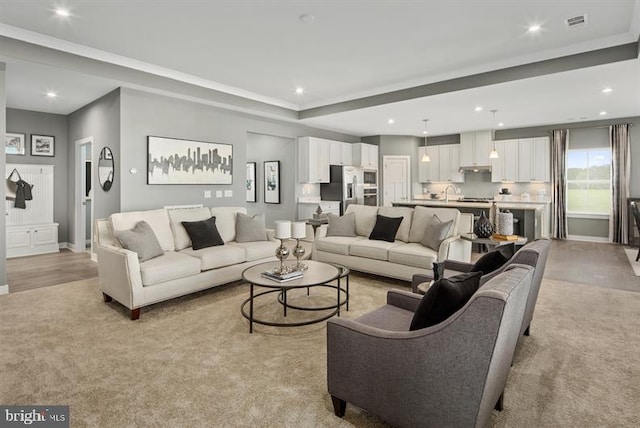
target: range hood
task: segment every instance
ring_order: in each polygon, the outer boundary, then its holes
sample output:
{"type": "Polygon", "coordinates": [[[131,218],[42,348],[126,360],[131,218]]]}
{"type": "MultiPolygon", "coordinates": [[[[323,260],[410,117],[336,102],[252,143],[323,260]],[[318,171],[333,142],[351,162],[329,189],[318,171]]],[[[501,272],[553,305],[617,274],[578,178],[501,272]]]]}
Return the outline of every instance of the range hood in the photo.
{"type": "Polygon", "coordinates": [[[459,172],[491,172],[491,165],[478,165],[474,166],[462,166],[459,168],[459,172]]]}

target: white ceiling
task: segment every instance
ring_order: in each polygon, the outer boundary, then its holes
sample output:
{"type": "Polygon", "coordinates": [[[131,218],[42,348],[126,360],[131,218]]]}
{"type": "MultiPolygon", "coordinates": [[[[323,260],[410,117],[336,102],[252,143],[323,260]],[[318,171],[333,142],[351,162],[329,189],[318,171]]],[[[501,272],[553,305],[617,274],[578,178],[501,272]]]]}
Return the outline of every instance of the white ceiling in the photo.
{"type": "MultiPolygon", "coordinates": [[[[73,15],[66,19],[53,14],[54,1],[24,1],[0,2],[0,34],[196,83],[209,87],[297,110],[495,69],[637,41],[640,30],[640,0],[562,1],[464,1],[460,0],[404,1],[285,1],[281,0],[227,1],[69,1],[63,2],[73,15]],[[587,13],[588,26],[570,31],[564,24],[563,19],[587,13]],[[539,35],[527,34],[527,27],[534,22],[543,26],[539,35]],[[303,14],[313,15],[314,21],[307,24],[298,18],[303,14]],[[305,87],[305,95],[296,96],[294,87],[305,87]]],[[[596,113],[606,109],[609,117],[640,116],[639,59],[624,62],[313,118],[303,120],[311,125],[358,135],[397,134],[421,135],[423,118],[429,118],[430,134],[436,135],[491,127],[491,113],[473,113],[475,104],[498,109],[498,120],[512,127],[602,118],[596,113]],[[607,97],[599,92],[606,84],[615,88],[607,97]],[[396,121],[392,128],[385,121],[391,116],[396,121]]],[[[12,107],[67,114],[116,87],[128,84],[1,57],[0,45],[0,58],[8,62],[8,107],[12,107]],[[60,96],[53,102],[42,95],[53,88],[60,96]]]]}

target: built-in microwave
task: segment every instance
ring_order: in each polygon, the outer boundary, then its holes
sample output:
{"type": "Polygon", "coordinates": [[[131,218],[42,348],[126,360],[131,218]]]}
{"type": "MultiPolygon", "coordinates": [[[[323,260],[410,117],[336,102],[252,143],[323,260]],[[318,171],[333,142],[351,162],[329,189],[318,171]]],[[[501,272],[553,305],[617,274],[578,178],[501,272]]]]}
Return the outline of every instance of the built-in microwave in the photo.
{"type": "Polygon", "coordinates": [[[375,186],[378,184],[377,179],[377,171],[375,170],[364,170],[363,173],[363,182],[365,186],[375,186]]]}

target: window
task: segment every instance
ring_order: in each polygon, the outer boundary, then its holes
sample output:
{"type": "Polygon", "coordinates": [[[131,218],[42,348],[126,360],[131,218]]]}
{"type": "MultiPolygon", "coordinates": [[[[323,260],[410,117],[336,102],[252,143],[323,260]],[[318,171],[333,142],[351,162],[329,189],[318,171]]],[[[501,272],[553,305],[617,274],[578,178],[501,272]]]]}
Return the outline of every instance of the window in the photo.
{"type": "Polygon", "coordinates": [[[611,200],[611,154],[609,148],[597,148],[593,149],[568,150],[567,167],[567,214],[586,214],[609,215],[611,200]]]}

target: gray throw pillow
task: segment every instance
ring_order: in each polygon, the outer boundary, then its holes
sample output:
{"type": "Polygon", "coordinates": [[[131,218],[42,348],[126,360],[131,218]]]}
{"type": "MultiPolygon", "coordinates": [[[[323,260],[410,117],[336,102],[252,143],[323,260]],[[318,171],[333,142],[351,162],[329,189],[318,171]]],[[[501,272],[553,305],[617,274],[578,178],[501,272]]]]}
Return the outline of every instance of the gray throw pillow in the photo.
{"type": "Polygon", "coordinates": [[[453,225],[453,220],[444,223],[435,215],[433,215],[432,220],[425,230],[425,234],[420,244],[431,249],[438,251],[441,244],[448,237],[453,225]]]}
{"type": "Polygon", "coordinates": [[[328,219],[328,225],[327,236],[337,236],[356,237],[357,235],[355,229],[356,225],[355,220],[355,213],[351,212],[346,214],[342,216],[338,216],[334,214],[329,214],[328,219]]]}
{"type": "Polygon", "coordinates": [[[242,213],[237,213],[236,220],[236,242],[240,243],[260,241],[268,241],[267,237],[264,214],[259,214],[252,217],[242,213]]]}
{"type": "Polygon", "coordinates": [[[143,221],[139,221],[132,230],[128,230],[114,231],[114,235],[125,249],[136,252],[140,262],[142,262],[164,254],[164,252],[154,232],[147,222],[143,221]]]}

